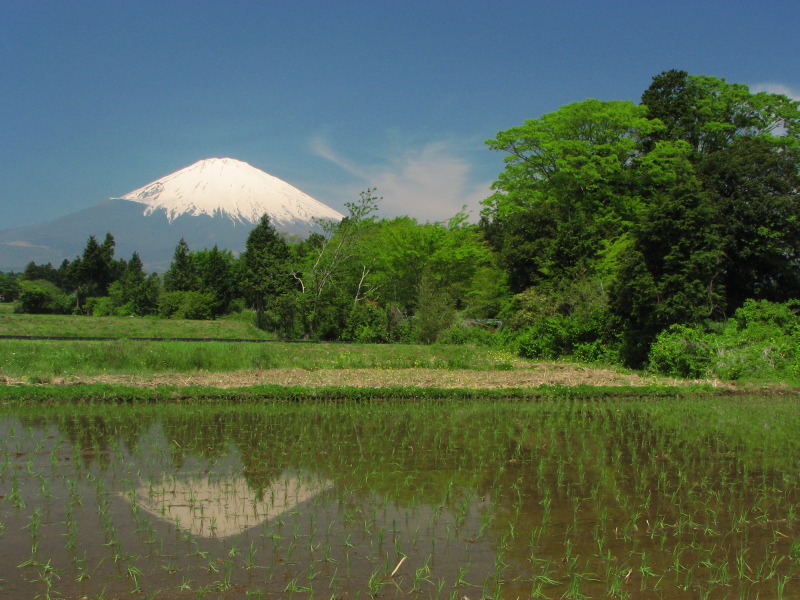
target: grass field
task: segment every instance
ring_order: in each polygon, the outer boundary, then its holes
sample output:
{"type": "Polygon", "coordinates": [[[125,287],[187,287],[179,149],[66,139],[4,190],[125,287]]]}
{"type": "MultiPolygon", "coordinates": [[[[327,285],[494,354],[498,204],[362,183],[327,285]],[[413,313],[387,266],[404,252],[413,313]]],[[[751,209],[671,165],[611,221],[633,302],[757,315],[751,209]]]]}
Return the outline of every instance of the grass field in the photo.
{"type": "Polygon", "coordinates": [[[210,342],[153,342],[121,339],[114,341],[29,340],[0,340],[0,373],[9,376],[66,376],[79,374],[188,372],[195,371],[231,371],[247,369],[302,369],[311,371],[323,369],[443,369],[510,370],[529,363],[517,360],[510,352],[492,349],[456,346],[383,345],[273,342],[262,343],[210,342]]]}
{"type": "Polygon", "coordinates": [[[0,335],[133,338],[138,337],[167,338],[263,339],[272,339],[273,335],[257,329],[252,325],[254,317],[252,313],[245,313],[218,320],[206,321],[133,317],[87,317],[83,316],[14,314],[12,303],[0,304],[0,335]]]}

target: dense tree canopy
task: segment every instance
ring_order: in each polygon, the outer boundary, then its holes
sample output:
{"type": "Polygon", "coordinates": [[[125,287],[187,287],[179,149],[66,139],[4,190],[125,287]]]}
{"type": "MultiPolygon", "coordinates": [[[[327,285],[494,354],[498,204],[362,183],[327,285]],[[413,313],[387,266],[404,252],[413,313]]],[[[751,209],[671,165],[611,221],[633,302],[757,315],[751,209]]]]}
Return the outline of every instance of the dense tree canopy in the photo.
{"type": "Polygon", "coordinates": [[[696,323],[725,318],[750,298],[783,301],[800,295],[798,148],[800,121],[797,102],[780,95],[750,92],[747,86],[673,70],[657,75],[642,96],[642,104],[585,100],[503,132],[486,144],[507,154],[506,167],[494,185],[495,194],[487,200],[481,225],[516,293],[534,287],[547,296],[569,281],[596,280],[608,289],[608,322],[622,341],[621,352],[631,364],[642,364],[654,335],[673,323],[696,323]]]}

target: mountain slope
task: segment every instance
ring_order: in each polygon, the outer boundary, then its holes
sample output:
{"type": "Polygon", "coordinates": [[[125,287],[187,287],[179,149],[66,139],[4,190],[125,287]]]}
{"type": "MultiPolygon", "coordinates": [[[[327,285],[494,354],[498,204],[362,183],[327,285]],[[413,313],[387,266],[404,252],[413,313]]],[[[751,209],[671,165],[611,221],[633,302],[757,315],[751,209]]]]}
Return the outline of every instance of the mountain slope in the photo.
{"type": "Polygon", "coordinates": [[[313,219],[341,220],[343,215],[307,195],[291,185],[244,162],[229,158],[213,158],[200,161],[125,195],[120,198],[146,205],[145,216],[163,210],[170,222],[182,215],[193,215],[224,216],[233,221],[256,223],[264,213],[268,214],[275,225],[294,225],[300,222],[312,223],[313,219]]]}
{"type": "Polygon", "coordinates": [[[108,231],[116,240],[115,256],[128,259],[134,251],[138,252],[147,270],[164,271],[168,268],[175,246],[182,237],[193,250],[218,246],[238,253],[244,250],[247,235],[263,213],[268,213],[278,231],[304,237],[316,229],[313,219],[340,220],[342,215],[286,183],[243,162],[230,159],[207,159],[153,182],[120,198],[108,199],[86,209],[42,223],[15,229],[0,230],[0,271],[22,271],[28,262],[60,264],[63,259],[72,259],[81,253],[89,236],[94,235],[101,241],[108,231]]]}

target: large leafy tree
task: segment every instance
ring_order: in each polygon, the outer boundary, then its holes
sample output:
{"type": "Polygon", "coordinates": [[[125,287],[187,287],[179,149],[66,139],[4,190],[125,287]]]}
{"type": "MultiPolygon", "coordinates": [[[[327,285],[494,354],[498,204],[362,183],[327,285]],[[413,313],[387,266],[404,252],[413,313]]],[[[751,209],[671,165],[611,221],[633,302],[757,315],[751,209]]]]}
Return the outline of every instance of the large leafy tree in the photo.
{"type": "Polygon", "coordinates": [[[397,306],[408,314],[415,313],[418,303],[418,290],[424,279],[426,288],[429,292],[442,291],[458,305],[464,305],[478,270],[491,264],[490,251],[475,227],[467,222],[467,214],[459,213],[448,221],[421,224],[409,217],[378,221],[365,242],[370,254],[375,258],[374,267],[369,282],[375,290],[375,298],[397,306]]]}
{"type": "Polygon", "coordinates": [[[656,140],[685,140],[691,145],[695,161],[728,148],[740,137],[753,137],[780,133],[795,146],[800,140],[800,114],[797,103],[783,95],[763,92],[752,94],[746,85],[726,82],[723,78],[689,75],[686,71],[670,70],[657,75],[650,86],[642,95],[642,104],[648,108],[649,117],[664,124],[665,128],[655,130],[644,136],[645,147],[649,149],[656,140]]]}
{"type": "Polygon", "coordinates": [[[715,220],[719,225],[724,244],[723,278],[731,311],[743,305],[748,298],[782,302],[800,297],[800,154],[787,138],[759,136],[737,138],[726,151],[712,154],[703,161],[699,171],[707,194],[715,209],[715,220]]]}
{"type": "Polygon", "coordinates": [[[640,139],[665,128],[661,122],[647,118],[647,108],[628,102],[590,99],[562,107],[557,111],[502,132],[486,143],[493,149],[506,153],[506,167],[492,187],[497,191],[484,202],[483,225],[489,240],[500,253],[501,265],[507,269],[512,290],[519,292],[531,285],[539,285],[565,277],[585,277],[607,248],[627,232],[646,206],[647,197],[642,187],[643,171],[653,166],[641,161],[640,139]]]}
{"type": "Polygon", "coordinates": [[[622,353],[628,365],[639,366],[645,360],[648,348],[658,332],[672,324],[681,323],[695,323],[724,316],[726,305],[724,282],[721,275],[723,252],[719,228],[715,223],[713,207],[694,178],[690,165],[686,164],[682,179],[657,197],[631,232],[631,244],[621,252],[616,276],[610,285],[609,300],[611,312],[621,319],[622,353]]]}
{"type": "Polygon", "coordinates": [[[292,281],[289,262],[290,253],[286,243],[271,223],[268,215],[264,214],[257,225],[250,233],[246,242],[246,251],[241,255],[240,284],[243,290],[252,297],[256,311],[256,327],[261,327],[266,298],[274,298],[287,291],[290,287],[292,281]]]}
{"type": "Polygon", "coordinates": [[[639,199],[634,181],[638,141],[642,137],[663,128],[663,124],[647,118],[647,108],[625,101],[603,101],[591,99],[562,107],[537,119],[526,121],[523,125],[499,132],[496,138],[486,141],[491,149],[507,153],[505,168],[493,186],[497,192],[486,201],[488,215],[501,217],[539,204],[552,204],[559,209],[561,219],[566,220],[581,214],[588,214],[600,225],[607,221],[629,220],[638,211],[639,199]]]}
{"type": "Polygon", "coordinates": [[[669,165],[663,172],[656,168],[650,169],[651,204],[632,232],[632,245],[621,257],[620,268],[610,294],[612,311],[621,319],[626,357],[631,365],[642,365],[649,345],[659,331],[671,324],[701,322],[725,317],[750,298],[784,300],[800,294],[800,224],[798,157],[798,103],[774,94],[751,94],[747,87],[711,77],[690,76],[682,71],[669,71],[656,76],[642,98],[652,117],[666,124],[666,129],[656,130],[643,138],[644,154],[640,162],[669,165]]]}
{"type": "Polygon", "coordinates": [[[779,94],[751,93],[746,86],[675,70],[658,74],[642,96],[642,104],[586,100],[498,134],[488,145],[507,154],[505,169],[494,186],[496,193],[485,202],[482,225],[488,241],[498,250],[500,264],[506,269],[512,291],[521,292],[530,287],[550,297],[568,281],[590,280],[609,291],[609,306],[625,339],[624,348],[630,362],[640,364],[654,335],[669,324],[724,318],[750,297],[783,300],[800,294],[800,212],[797,150],[800,145],[800,104],[779,94]]]}

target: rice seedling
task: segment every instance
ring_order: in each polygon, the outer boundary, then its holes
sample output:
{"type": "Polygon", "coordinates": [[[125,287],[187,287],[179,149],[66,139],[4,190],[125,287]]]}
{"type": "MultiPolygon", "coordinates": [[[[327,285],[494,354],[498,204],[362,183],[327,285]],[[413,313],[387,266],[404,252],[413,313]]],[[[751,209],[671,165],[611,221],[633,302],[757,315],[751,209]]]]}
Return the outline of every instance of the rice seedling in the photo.
{"type": "MultiPolygon", "coordinates": [[[[52,593],[129,594],[132,586],[157,599],[169,589],[205,596],[242,586],[258,589],[257,595],[388,594],[401,590],[432,596],[483,594],[493,597],[624,597],[632,591],[654,597],[692,593],[715,598],[721,590],[745,590],[752,596],[789,595],[800,551],[795,547],[797,491],[797,442],[783,422],[798,423],[788,404],[756,398],[732,403],[706,399],[578,400],[532,403],[481,402],[470,400],[391,402],[158,406],[89,405],[48,409],[6,408],[0,419],[0,429],[15,431],[0,442],[5,498],[0,504],[4,544],[35,530],[38,554],[27,558],[54,568],[52,593]],[[72,448],[68,469],[54,468],[52,445],[64,441],[72,448]],[[66,540],[72,560],[52,554],[66,540]],[[43,482],[51,497],[46,506],[42,497],[43,482]]],[[[0,565],[0,578],[19,584],[36,577],[34,561],[23,567],[0,565]]]]}

